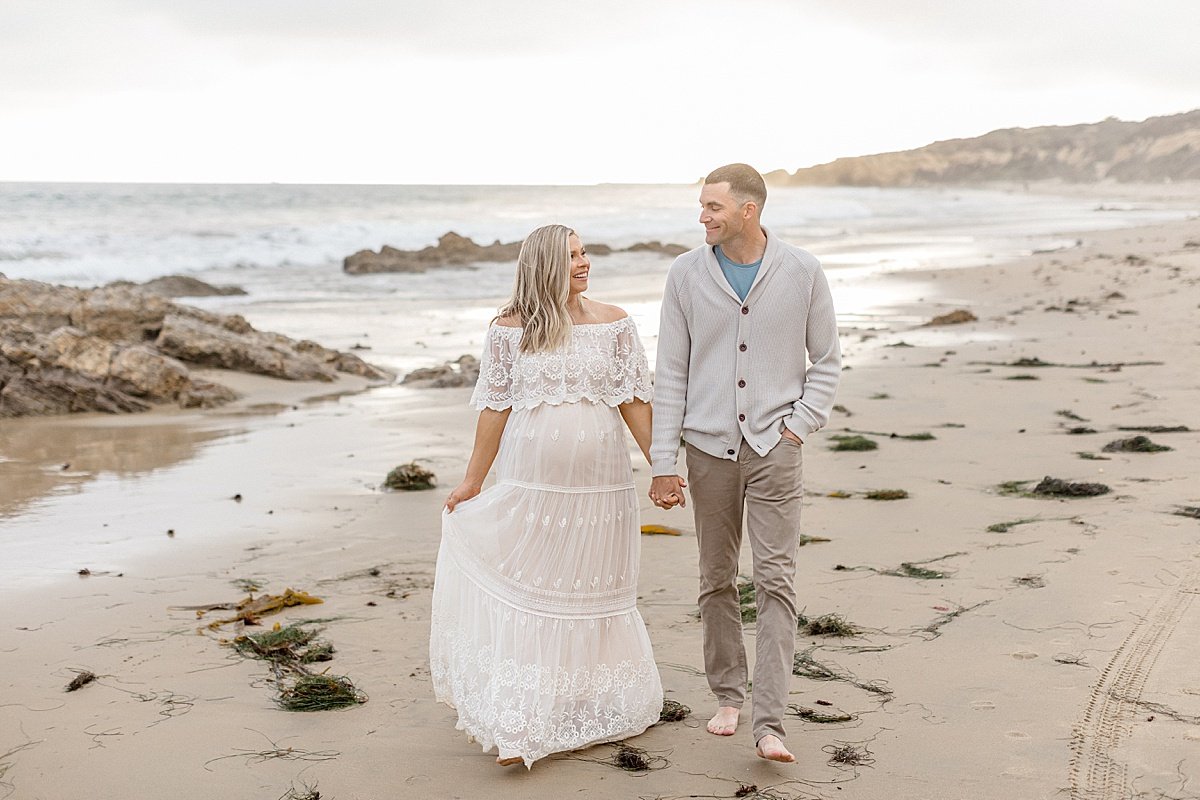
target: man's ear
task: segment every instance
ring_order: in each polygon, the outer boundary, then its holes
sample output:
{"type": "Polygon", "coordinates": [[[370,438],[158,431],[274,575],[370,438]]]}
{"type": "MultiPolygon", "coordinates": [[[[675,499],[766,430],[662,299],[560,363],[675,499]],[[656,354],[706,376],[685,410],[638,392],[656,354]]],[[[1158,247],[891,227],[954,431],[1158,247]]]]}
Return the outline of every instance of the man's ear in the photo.
{"type": "Polygon", "coordinates": [[[752,201],[749,201],[743,205],[743,213],[744,219],[749,219],[753,217],[752,211],[758,211],[758,205],[752,201]]]}

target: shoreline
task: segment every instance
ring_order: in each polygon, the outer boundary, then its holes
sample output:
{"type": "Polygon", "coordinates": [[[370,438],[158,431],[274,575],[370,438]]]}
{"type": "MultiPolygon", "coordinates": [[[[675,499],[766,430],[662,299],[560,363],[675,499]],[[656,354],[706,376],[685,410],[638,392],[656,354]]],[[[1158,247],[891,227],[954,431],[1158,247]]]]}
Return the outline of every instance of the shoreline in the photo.
{"type": "Polygon", "coordinates": [[[829,539],[801,548],[797,584],[806,615],[838,613],[865,631],[853,640],[799,637],[796,651],[854,681],[793,679],[796,705],[826,701],[852,719],[835,725],[787,719],[795,768],[755,760],[747,730],[726,741],[702,730],[712,701],[701,673],[699,624],[693,619],[696,557],[691,513],[655,510],[644,497],[650,470],[634,461],[644,522],[677,526],[684,536],[644,536],[639,600],[668,694],[694,711],[687,721],[658,725],[631,743],[667,758],[668,767],[636,778],[606,765],[608,747],[546,759],[528,773],[501,772],[454,728],[452,713],[433,702],[424,657],[440,502],[462,473],[473,433],[468,390],[375,389],[275,412],[229,419],[249,422],[188,460],[128,482],[113,479],[55,505],[52,513],[0,517],[32,542],[84,523],[94,569],[124,575],[69,575],[19,590],[5,583],[12,610],[0,635],[0,754],[29,741],[38,743],[3,759],[14,796],[141,795],[185,782],[210,794],[276,797],[307,780],[335,797],[386,797],[401,792],[553,798],[586,784],[615,796],[729,795],[741,783],[827,797],[1057,797],[1062,792],[1117,792],[1119,782],[1166,791],[1193,774],[1194,728],[1153,707],[1200,715],[1200,671],[1188,656],[1200,617],[1187,601],[1200,587],[1200,522],[1171,512],[1200,504],[1192,479],[1200,470],[1195,289],[1200,273],[1200,222],[1082,233],[1082,247],[971,269],[882,273],[861,278],[886,298],[890,286],[909,287],[888,314],[842,330],[847,365],[832,421],[809,441],[804,533],[829,539]],[[272,708],[261,664],[235,659],[210,636],[194,636],[195,615],[168,607],[238,599],[236,578],[261,578],[267,591],[306,589],[326,599],[321,608],[292,609],[267,621],[334,617],[325,634],[338,650],[331,668],[354,679],[372,698],[363,707],[338,713],[290,714],[272,708]],[[1105,497],[1054,501],[998,493],[1004,481],[1037,481],[1044,474],[1111,484],[1105,497]],[[1149,435],[1174,450],[1161,453],[1102,453],[1120,425],[1188,425],[1191,432],[1149,435]],[[375,492],[388,468],[416,458],[439,474],[439,489],[411,494],[375,492]],[[831,436],[852,431],[883,432],[873,453],[833,453],[831,436]],[[324,761],[247,758],[272,744],[336,756],[324,761]],[[828,748],[841,742],[871,756],[873,768],[828,764],[828,748]],[[979,321],[940,329],[908,325],[963,306],[979,321]],[[1024,358],[1059,364],[1163,362],[1122,368],[999,366],[1024,358]],[[77,667],[102,676],[96,685],[66,696],[61,689],[77,667]],[[943,575],[920,580],[886,573],[906,562],[943,575]],[[904,488],[909,499],[875,503],[863,492],[904,488]],[[147,553],[123,561],[103,553],[144,541],[147,553]],[[890,434],[933,433],[932,441],[891,440],[890,434]],[[1067,435],[1076,423],[1099,433],[1067,435]],[[126,539],[95,528],[106,521],[126,539]]]}

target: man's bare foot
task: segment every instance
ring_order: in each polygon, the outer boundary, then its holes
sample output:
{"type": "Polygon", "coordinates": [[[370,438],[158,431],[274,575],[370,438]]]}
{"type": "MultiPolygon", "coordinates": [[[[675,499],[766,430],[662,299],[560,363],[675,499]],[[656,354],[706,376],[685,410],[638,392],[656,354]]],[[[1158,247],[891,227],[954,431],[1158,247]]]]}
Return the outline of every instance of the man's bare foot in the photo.
{"type": "Polygon", "coordinates": [[[720,706],[715,716],[710,719],[707,725],[708,732],[715,735],[727,736],[735,734],[738,725],[740,709],[734,707],[720,706]]]}
{"type": "Polygon", "coordinates": [[[775,735],[768,734],[762,737],[759,741],[756,748],[757,755],[761,758],[784,763],[792,763],[795,759],[792,753],[786,748],[781,740],[775,735]]]}
{"type": "Polygon", "coordinates": [[[509,766],[523,763],[523,759],[520,757],[513,757],[507,758],[497,757],[496,762],[498,766],[509,766]]]}

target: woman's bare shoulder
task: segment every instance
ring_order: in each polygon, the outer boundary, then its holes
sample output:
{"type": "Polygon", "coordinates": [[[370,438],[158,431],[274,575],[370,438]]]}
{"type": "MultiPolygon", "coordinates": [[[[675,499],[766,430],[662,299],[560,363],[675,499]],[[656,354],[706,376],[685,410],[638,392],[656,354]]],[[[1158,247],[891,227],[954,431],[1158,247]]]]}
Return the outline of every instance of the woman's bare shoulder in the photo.
{"type": "Polygon", "coordinates": [[[627,312],[621,307],[596,301],[592,301],[592,309],[602,323],[609,323],[618,321],[629,316],[627,312]]]}

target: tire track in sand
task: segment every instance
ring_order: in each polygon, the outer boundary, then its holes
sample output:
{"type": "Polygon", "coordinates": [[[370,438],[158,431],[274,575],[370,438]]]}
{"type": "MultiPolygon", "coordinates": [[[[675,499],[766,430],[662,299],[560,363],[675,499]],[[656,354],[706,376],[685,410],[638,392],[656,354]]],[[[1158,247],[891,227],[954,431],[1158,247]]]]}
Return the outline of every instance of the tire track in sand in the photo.
{"type": "Polygon", "coordinates": [[[1114,751],[1131,735],[1133,721],[1141,716],[1138,703],[1147,680],[1176,626],[1200,590],[1200,568],[1189,573],[1174,586],[1168,588],[1145,616],[1137,622],[1125,640],[1113,655],[1092,690],[1081,719],[1075,726],[1071,743],[1070,784],[1072,800],[1112,800],[1132,797],[1127,774],[1127,764],[1113,757],[1114,751]]]}

